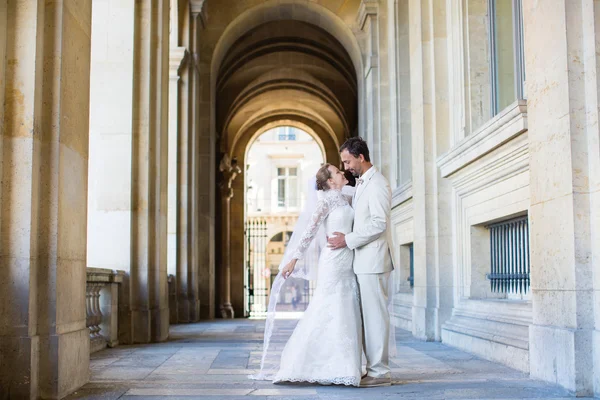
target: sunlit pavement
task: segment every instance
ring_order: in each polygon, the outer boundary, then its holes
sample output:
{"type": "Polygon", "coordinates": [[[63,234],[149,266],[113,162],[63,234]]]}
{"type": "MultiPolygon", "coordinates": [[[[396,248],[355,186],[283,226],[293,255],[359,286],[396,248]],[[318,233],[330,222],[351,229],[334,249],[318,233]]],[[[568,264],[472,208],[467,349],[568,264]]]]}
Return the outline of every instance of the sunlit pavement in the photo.
{"type": "MultiPolygon", "coordinates": [[[[172,326],[169,342],[150,345],[123,346],[98,352],[92,355],[90,382],[67,399],[231,399],[421,399],[555,399],[572,398],[566,390],[528,378],[525,374],[435,342],[416,341],[407,331],[397,331],[398,355],[391,362],[393,386],[389,387],[360,389],[352,387],[303,384],[273,384],[267,381],[252,381],[246,377],[259,368],[264,320],[231,320],[172,326]]],[[[297,320],[285,319],[277,322],[272,344],[275,350],[281,351],[297,320]]]]}

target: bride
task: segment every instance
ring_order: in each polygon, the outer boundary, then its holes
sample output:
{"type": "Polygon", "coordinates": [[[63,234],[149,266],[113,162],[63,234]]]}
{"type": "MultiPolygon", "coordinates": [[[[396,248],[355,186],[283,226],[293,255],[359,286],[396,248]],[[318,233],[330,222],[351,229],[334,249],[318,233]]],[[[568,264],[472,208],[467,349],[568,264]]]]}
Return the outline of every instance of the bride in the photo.
{"type": "MultiPolygon", "coordinates": [[[[323,384],[338,384],[359,386],[361,381],[362,327],[357,279],[353,271],[353,251],[347,248],[335,250],[323,246],[318,259],[317,287],[308,307],[282,351],[279,371],[272,377],[273,382],[307,382],[323,384]]],[[[300,218],[284,257],[285,263],[273,285],[269,309],[271,315],[265,327],[265,344],[260,374],[254,379],[264,379],[262,372],[271,334],[276,300],[284,280],[290,277],[308,278],[310,262],[302,259],[309,256],[309,250],[318,240],[314,238],[323,234],[330,236],[334,232],[351,233],[353,226],[354,212],[349,202],[351,198],[341,191],[348,182],[343,172],[333,165],[324,164],[316,174],[316,185],[320,195],[304,230],[300,218]]]]}

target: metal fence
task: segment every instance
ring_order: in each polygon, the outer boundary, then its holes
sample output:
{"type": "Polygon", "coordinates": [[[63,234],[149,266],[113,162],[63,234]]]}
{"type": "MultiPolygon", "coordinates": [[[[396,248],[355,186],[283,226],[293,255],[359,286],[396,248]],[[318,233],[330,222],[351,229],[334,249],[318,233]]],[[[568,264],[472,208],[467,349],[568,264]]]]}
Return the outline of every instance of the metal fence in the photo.
{"type": "MultiPolygon", "coordinates": [[[[253,316],[258,313],[265,313],[267,308],[268,294],[268,283],[265,279],[267,242],[267,222],[263,219],[253,219],[246,222],[245,226],[246,246],[246,280],[245,284],[247,305],[246,316],[253,316]]],[[[271,275],[269,270],[268,277],[271,275]]]]}
{"type": "MultiPolygon", "coordinates": [[[[249,218],[245,224],[246,254],[246,267],[245,284],[247,305],[245,315],[247,317],[260,318],[266,316],[271,287],[278,272],[277,266],[272,266],[267,263],[268,228],[266,220],[262,218],[249,218]]],[[[278,299],[277,312],[301,312],[305,310],[313,294],[316,283],[299,279],[289,278],[282,290],[278,299]]]]}
{"type": "Polygon", "coordinates": [[[518,218],[494,224],[488,226],[490,235],[491,272],[485,276],[490,280],[491,289],[493,292],[508,293],[527,293],[530,285],[529,231],[528,228],[528,216],[518,218]]]}

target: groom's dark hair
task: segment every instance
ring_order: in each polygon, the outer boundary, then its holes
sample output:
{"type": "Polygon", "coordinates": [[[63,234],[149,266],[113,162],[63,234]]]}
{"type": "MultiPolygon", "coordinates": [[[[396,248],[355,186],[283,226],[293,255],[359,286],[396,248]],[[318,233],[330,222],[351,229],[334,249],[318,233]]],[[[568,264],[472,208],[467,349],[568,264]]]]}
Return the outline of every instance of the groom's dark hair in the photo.
{"type": "Polygon", "coordinates": [[[360,137],[351,137],[345,141],[342,145],[339,150],[340,153],[346,150],[352,155],[357,159],[361,153],[366,161],[370,162],[369,150],[366,142],[360,137]]]}

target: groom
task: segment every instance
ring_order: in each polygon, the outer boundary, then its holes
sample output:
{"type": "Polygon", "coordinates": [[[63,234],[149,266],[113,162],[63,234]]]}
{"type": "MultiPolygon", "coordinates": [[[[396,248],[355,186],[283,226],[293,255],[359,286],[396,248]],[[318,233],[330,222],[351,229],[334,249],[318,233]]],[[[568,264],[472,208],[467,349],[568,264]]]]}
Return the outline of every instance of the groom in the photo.
{"type": "Polygon", "coordinates": [[[336,249],[347,247],[355,251],[353,268],[358,280],[363,324],[363,346],[367,362],[367,374],[361,379],[360,387],[391,386],[391,377],[389,365],[389,316],[387,305],[389,274],[394,269],[390,252],[392,241],[390,225],[391,201],[391,190],[387,180],[370,161],[368,145],[360,137],[354,137],[347,140],[340,148],[341,159],[346,169],[357,177],[353,206],[355,214],[353,231],[345,235],[336,231],[328,241],[331,248],[336,249]]]}

